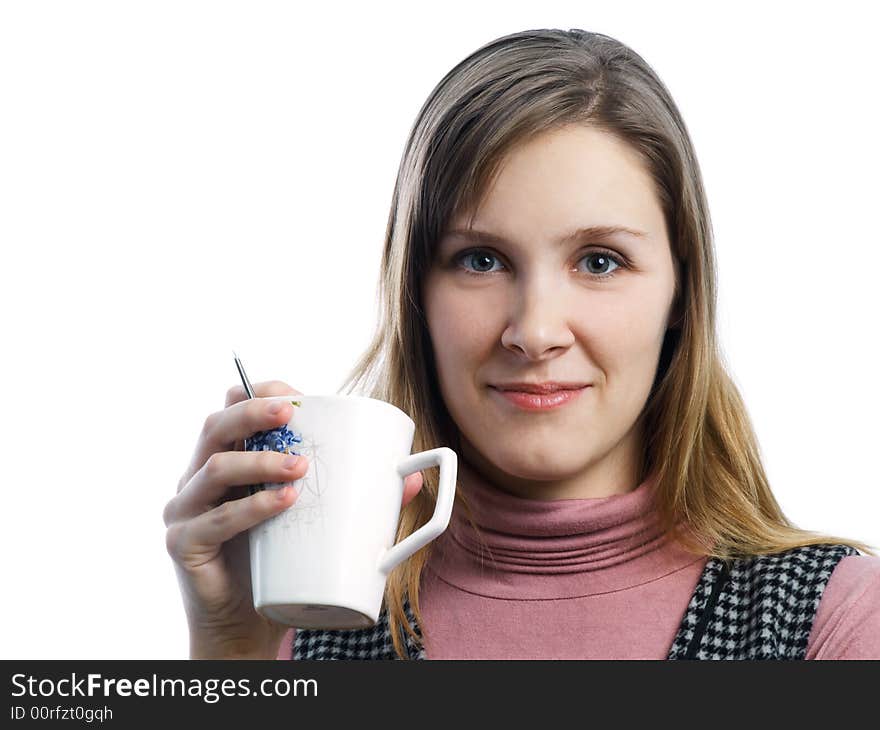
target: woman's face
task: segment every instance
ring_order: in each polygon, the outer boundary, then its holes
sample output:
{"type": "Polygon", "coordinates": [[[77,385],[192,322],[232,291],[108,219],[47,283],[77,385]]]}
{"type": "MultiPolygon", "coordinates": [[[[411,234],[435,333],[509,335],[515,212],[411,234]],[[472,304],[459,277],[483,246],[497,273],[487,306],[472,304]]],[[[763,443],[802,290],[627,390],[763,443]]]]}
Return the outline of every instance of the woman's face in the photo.
{"type": "Polygon", "coordinates": [[[472,230],[493,236],[483,240],[452,232],[468,225],[464,215],[454,219],[441,240],[425,281],[424,302],[443,398],[462,436],[462,476],[473,473],[516,495],[539,499],[605,497],[636,488],[643,438],[636,423],[650,392],[672,310],[676,273],[663,215],[652,182],[636,153],[617,138],[589,126],[572,126],[534,138],[509,154],[497,179],[473,221],[472,230]],[[524,410],[511,403],[492,386],[513,381],[537,382],[558,381],[590,384],[574,401],[545,412],[524,410]],[[573,231],[597,226],[630,228],[640,234],[598,231],[569,239],[573,231]]]}

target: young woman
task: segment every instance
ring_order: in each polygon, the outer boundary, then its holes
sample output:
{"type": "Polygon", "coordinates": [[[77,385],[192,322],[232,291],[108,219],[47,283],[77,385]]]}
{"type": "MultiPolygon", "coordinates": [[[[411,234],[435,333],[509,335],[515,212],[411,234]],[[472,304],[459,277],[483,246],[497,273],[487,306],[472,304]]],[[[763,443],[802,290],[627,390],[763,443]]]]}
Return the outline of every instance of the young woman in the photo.
{"type": "MultiPolygon", "coordinates": [[[[383,314],[372,344],[347,381],[348,389],[388,401],[410,414],[416,423],[415,452],[447,444],[459,454],[459,481],[453,518],[446,532],[390,574],[380,622],[370,629],[341,631],[289,630],[253,610],[247,560],[247,529],[293,504],[267,490],[244,498],[243,484],[300,479],[307,464],[284,473],[282,454],[240,452],[242,438],[287,422],[290,412],[269,413],[267,403],[230,388],[225,409],[208,417],[190,465],[165,511],[169,551],[175,561],[189,621],[192,657],[365,658],[718,658],[751,659],[880,658],[880,559],[863,543],[801,530],[787,520],[771,492],[744,404],[722,362],[715,331],[715,266],[709,215],[697,160],[683,121],[666,88],[640,56],[613,38],[579,30],[532,30],[505,36],[482,47],[444,76],[419,113],[402,159],[387,228],[381,279],[383,314]]],[[[407,477],[399,540],[425,523],[433,512],[437,474],[431,471],[407,477]]],[[[257,396],[299,393],[282,382],[258,384],[257,396]]]]}

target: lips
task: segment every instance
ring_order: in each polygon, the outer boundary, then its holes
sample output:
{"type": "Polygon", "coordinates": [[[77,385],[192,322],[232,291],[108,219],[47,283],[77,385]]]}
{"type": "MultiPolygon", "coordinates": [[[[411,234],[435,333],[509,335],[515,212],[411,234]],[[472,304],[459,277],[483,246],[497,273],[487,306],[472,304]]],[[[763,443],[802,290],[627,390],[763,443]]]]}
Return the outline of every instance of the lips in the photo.
{"type": "Polygon", "coordinates": [[[490,388],[501,398],[509,404],[521,409],[529,411],[545,411],[559,408],[578,399],[581,394],[588,390],[590,386],[585,386],[581,388],[557,388],[554,392],[542,393],[532,393],[516,390],[502,390],[494,386],[490,388]]]}
{"type": "Polygon", "coordinates": [[[513,383],[493,385],[491,387],[503,392],[517,392],[544,395],[558,392],[564,390],[579,390],[590,384],[583,383],[566,383],[550,382],[548,383],[513,383]]]}

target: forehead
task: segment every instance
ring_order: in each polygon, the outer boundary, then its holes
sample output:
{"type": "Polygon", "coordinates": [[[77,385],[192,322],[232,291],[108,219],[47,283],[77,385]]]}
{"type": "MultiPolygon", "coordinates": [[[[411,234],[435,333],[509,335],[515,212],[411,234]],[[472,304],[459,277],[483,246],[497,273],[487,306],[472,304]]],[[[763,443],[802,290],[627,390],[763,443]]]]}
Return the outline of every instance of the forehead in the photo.
{"type": "MultiPolygon", "coordinates": [[[[610,133],[589,126],[577,125],[541,134],[512,149],[505,157],[494,180],[490,184],[474,217],[474,227],[489,228],[501,234],[549,234],[592,225],[623,225],[657,234],[664,230],[665,220],[653,181],[640,155],[628,144],[610,133]]],[[[450,227],[466,227],[469,217],[462,212],[452,219],[450,227]]]]}

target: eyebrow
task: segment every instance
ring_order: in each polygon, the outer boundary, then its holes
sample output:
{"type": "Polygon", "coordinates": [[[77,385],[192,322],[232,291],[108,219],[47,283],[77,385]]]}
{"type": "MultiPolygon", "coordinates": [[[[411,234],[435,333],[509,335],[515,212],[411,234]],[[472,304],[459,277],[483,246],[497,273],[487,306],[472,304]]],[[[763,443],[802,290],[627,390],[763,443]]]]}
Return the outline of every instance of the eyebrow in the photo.
{"type": "MultiPolygon", "coordinates": [[[[560,237],[555,243],[559,246],[574,243],[578,243],[598,238],[607,238],[619,234],[624,234],[639,239],[647,237],[646,232],[624,226],[614,225],[598,225],[579,228],[560,237]]],[[[476,229],[453,228],[446,231],[447,236],[456,236],[480,243],[489,244],[504,244],[509,243],[503,236],[476,229]]]]}

